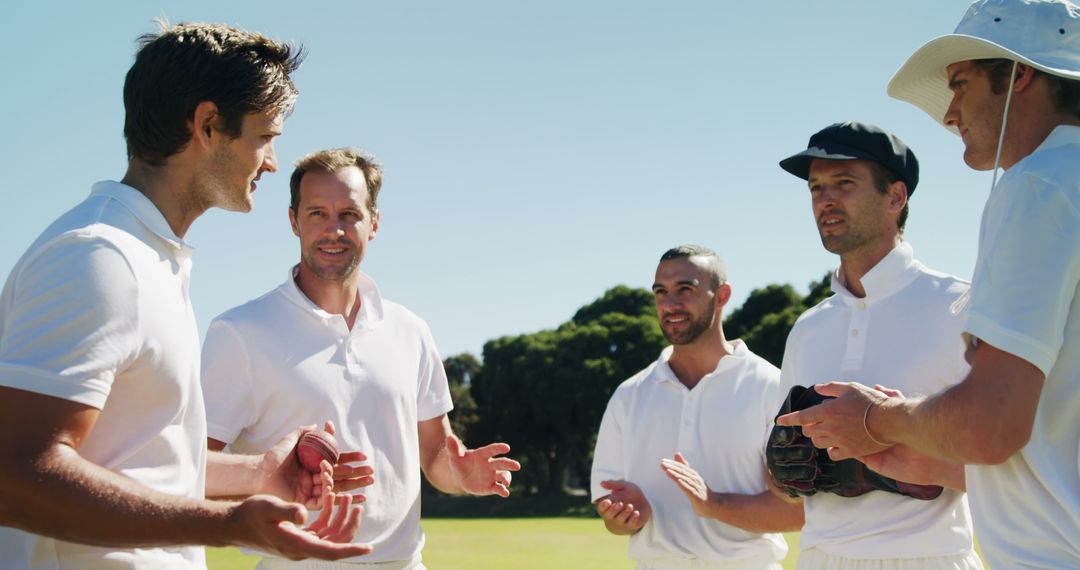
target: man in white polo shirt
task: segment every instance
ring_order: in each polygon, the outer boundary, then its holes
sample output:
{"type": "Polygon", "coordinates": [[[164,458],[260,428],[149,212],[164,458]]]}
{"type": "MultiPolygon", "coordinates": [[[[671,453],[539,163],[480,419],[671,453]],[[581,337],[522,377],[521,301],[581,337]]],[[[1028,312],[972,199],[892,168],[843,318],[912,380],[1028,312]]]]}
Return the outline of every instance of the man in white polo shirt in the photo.
{"type": "Polygon", "coordinates": [[[607,529],[617,535],[630,535],[629,554],[639,569],[710,568],[744,570],[778,569],[788,549],[779,531],[797,530],[802,524],[801,506],[787,504],[767,489],[763,445],[773,416],[783,399],[777,368],[751,352],[742,341],[725,339],[721,314],[732,293],[721,260],[713,250],[699,246],[679,246],[664,253],[657,269],[653,289],[661,330],[672,346],[665,349],[656,362],[621,384],[612,395],[602,420],[595,448],[591,477],[592,500],[607,529]]]}
{"type": "Polygon", "coordinates": [[[838,457],[872,454],[897,444],[970,465],[966,472],[976,529],[986,561],[994,568],[1080,568],[1080,179],[1080,7],[1064,0],[986,0],[973,3],[953,33],[928,42],[906,62],[889,83],[889,95],[915,104],[963,138],[965,162],[972,168],[1005,172],[991,190],[984,209],[968,319],[962,331],[975,340],[971,372],[955,388],[929,398],[884,397],[860,384],[837,384],[828,389],[837,399],[790,418],[808,424],[807,433],[831,446],[838,457]],[[869,409],[868,433],[854,416],[863,414],[869,409]]]}
{"type": "MultiPolygon", "coordinates": [[[[910,198],[919,180],[916,155],[898,138],[872,125],[847,121],[829,126],[811,136],[807,149],[780,162],[781,168],[808,182],[813,212],[823,246],[840,257],[840,265],[831,278],[834,295],[802,314],[787,338],[781,376],[784,391],[796,385],[808,387],[839,378],[857,378],[911,394],[932,395],[958,382],[968,370],[960,337],[967,282],[926,268],[914,258],[912,246],[902,240],[910,198]]],[[[908,483],[949,486],[934,500],[922,500],[877,489],[853,498],[820,491],[804,498],[805,525],[800,536],[799,569],[974,569],[982,566],[973,549],[972,531],[961,465],[944,462],[922,462],[934,472],[917,475],[890,472],[891,466],[874,463],[871,457],[869,464],[908,483]]]]}
{"type": "Polygon", "coordinates": [[[240,458],[206,453],[203,397],[198,378],[198,334],[188,296],[192,249],[183,239],[193,221],[209,207],[248,212],[257,177],[277,167],[272,142],[297,94],[288,75],[299,66],[301,54],[291,46],[221,25],[181,24],[144,37],[124,87],[129,167],[122,181],[96,183],[90,197],[50,225],[17,263],[0,296],[0,481],[4,490],[0,512],[0,567],[21,569],[205,568],[202,544],[258,546],[292,556],[344,557],[366,552],[367,546],[329,542],[350,540],[358,523],[356,509],[330,523],[320,519],[310,533],[300,528],[305,507],[260,495],[241,502],[204,501],[204,495],[228,496],[267,492],[317,505],[317,492],[329,498],[330,469],[314,477],[300,469],[291,452],[300,432],[294,429],[266,455],[240,458]]]}
{"type": "MultiPolygon", "coordinates": [[[[382,169],[372,156],[352,148],[316,152],[300,160],[291,178],[290,223],[300,242],[301,259],[281,286],[214,319],[203,348],[203,383],[206,394],[211,449],[229,448],[241,453],[262,453],[296,425],[328,418],[338,426],[336,436],[342,448],[364,450],[370,455],[375,481],[365,489],[367,512],[357,540],[371,544],[375,551],[369,556],[317,567],[352,569],[371,567],[383,570],[420,569],[424,536],[420,527],[420,470],[436,488],[451,493],[509,496],[510,472],[520,468],[516,461],[499,455],[509,452],[509,445],[498,443],[468,451],[452,433],[447,416],[452,407],[446,375],[427,323],[405,308],[382,297],[374,281],[360,271],[361,261],[380,224],[377,200],[382,181],[382,169]]],[[[306,567],[269,556],[259,566],[264,569],[306,567]]]]}

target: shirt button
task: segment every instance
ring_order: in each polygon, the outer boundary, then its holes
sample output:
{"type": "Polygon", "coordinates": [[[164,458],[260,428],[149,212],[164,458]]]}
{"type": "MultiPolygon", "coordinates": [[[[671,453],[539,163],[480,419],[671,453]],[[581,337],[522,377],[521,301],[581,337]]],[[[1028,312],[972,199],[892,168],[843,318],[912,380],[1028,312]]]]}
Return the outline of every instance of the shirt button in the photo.
{"type": "Polygon", "coordinates": [[[859,309],[865,309],[866,307],[866,303],[863,301],[859,301],[858,306],[859,309]]]}
{"type": "Polygon", "coordinates": [[[857,337],[859,335],[859,331],[857,329],[853,329],[855,330],[852,330],[851,334],[853,337],[857,337]]]}

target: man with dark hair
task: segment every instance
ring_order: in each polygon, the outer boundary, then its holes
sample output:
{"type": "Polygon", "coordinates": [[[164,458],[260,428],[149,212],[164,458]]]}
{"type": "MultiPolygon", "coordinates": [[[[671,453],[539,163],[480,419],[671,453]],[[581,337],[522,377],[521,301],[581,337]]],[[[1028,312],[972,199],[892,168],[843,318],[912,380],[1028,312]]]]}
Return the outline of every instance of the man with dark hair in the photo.
{"type": "Polygon", "coordinates": [[[260,174],[277,170],[273,142],[297,94],[289,75],[300,64],[300,52],[260,36],[219,25],[183,24],[145,38],[124,86],[129,164],[122,182],[99,182],[88,198],[50,225],[15,266],[0,296],[0,481],[6,493],[0,511],[0,545],[4,568],[205,568],[203,545],[249,545],[291,557],[339,558],[369,552],[370,547],[348,543],[359,525],[359,512],[343,494],[333,517],[330,465],[324,462],[320,474],[304,472],[292,452],[302,430],[294,428],[264,455],[244,457],[205,452],[206,420],[199,374],[198,334],[188,294],[192,249],[183,239],[193,221],[210,207],[247,211],[260,174]],[[305,506],[324,506],[324,515],[304,530],[305,506]],[[241,502],[205,500],[205,496],[255,495],[241,502]]]}
{"type": "MultiPolygon", "coordinates": [[[[987,563],[996,568],[1080,568],[1080,309],[1080,119],[1075,98],[1080,79],[1080,7],[1065,0],[979,0],[970,7],[953,34],[931,40],[913,55],[890,81],[888,94],[916,105],[963,138],[965,163],[977,170],[994,170],[994,182],[983,215],[968,318],[962,330],[971,342],[971,370],[961,383],[937,395],[921,397],[890,396],[860,384],[836,382],[825,386],[825,392],[838,398],[783,419],[783,423],[804,424],[804,431],[836,458],[868,456],[894,458],[907,449],[965,464],[975,528],[987,563]],[[1010,60],[1006,65],[984,60],[1010,60]],[[997,180],[998,165],[1005,173],[997,180]]],[[[918,470],[917,461],[894,462],[918,470]]]]}
{"type": "Polygon", "coordinates": [[[802,524],[802,507],[785,503],[768,489],[762,443],[766,439],[770,422],[783,397],[779,387],[779,370],[751,352],[741,340],[726,340],[722,326],[722,310],[732,296],[721,259],[711,249],[692,245],[673,248],[662,255],[652,288],[662,332],[673,345],[664,350],[656,362],[621,384],[611,397],[601,423],[592,464],[591,485],[593,502],[608,531],[618,535],[630,535],[629,554],[639,569],[716,568],[743,570],[778,569],[788,549],[779,531],[797,530],[802,524]]]}
{"type": "MultiPolygon", "coordinates": [[[[832,124],[811,136],[806,149],[780,162],[782,169],[807,182],[813,213],[823,247],[841,259],[832,277],[833,295],[801,315],[788,336],[781,373],[781,388],[809,387],[838,378],[855,377],[912,395],[937,393],[961,380],[968,369],[959,332],[963,322],[962,301],[969,287],[960,279],[925,268],[915,257],[912,247],[901,239],[903,220],[920,176],[916,156],[898,137],[873,125],[849,122],[832,124]]],[[[805,510],[805,523],[800,536],[799,570],[862,569],[958,570],[982,568],[973,546],[972,527],[964,490],[963,466],[947,462],[926,462],[928,469],[917,478],[900,478],[906,483],[946,486],[932,501],[870,488],[845,495],[827,479],[820,489],[799,489],[805,510]]],[[[883,467],[869,459],[870,468],[883,467]]]]}
{"type": "MultiPolygon", "coordinates": [[[[300,263],[289,270],[287,281],[272,291],[217,317],[211,324],[204,344],[202,380],[206,396],[210,450],[220,450],[226,445],[243,453],[262,453],[282,437],[292,425],[329,418],[338,426],[336,436],[343,447],[378,451],[371,457],[372,467],[357,466],[340,475],[363,478],[370,512],[356,539],[373,545],[374,552],[367,557],[320,564],[319,568],[402,570],[422,570],[423,533],[420,526],[420,472],[442,492],[508,496],[511,473],[521,467],[515,460],[498,456],[509,452],[509,446],[500,442],[470,451],[453,434],[446,414],[453,408],[446,375],[428,325],[409,310],[382,297],[374,279],[360,271],[361,262],[380,225],[377,198],[382,182],[382,168],[372,156],[357,149],[334,149],[313,153],[300,160],[291,178],[290,224],[300,243],[300,263]]],[[[262,560],[259,569],[293,568],[292,564],[274,555],[262,560]]]]}

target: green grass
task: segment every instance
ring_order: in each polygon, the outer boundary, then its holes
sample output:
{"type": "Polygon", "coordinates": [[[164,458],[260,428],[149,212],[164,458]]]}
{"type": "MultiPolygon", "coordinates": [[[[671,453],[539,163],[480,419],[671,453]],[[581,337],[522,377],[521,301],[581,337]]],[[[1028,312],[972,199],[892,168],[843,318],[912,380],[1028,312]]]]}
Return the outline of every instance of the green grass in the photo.
{"type": "MultiPolygon", "coordinates": [[[[522,570],[560,568],[580,568],[622,570],[632,569],[634,565],[627,557],[627,538],[614,536],[606,531],[599,519],[593,518],[540,518],[456,519],[450,518],[424,519],[423,526],[428,538],[424,553],[425,564],[432,570],[470,570],[505,569],[509,561],[514,561],[509,567],[522,570]]],[[[255,567],[258,558],[243,555],[236,548],[207,550],[209,570],[249,570],[255,567]]],[[[790,549],[788,558],[784,562],[785,570],[794,570],[799,533],[785,534],[790,549]]]]}

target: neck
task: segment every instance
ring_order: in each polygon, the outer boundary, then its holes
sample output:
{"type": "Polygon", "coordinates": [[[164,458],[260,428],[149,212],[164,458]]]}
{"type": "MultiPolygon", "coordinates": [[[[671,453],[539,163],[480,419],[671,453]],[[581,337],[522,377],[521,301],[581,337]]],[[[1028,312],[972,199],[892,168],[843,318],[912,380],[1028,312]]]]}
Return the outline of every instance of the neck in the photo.
{"type": "Polygon", "coordinates": [[[694,388],[704,376],[714,371],[722,358],[732,353],[734,348],[725,338],[723,331],[719,325],[720,317],[719,312],[716,316],[717,325],[705,332],[691,343],[680,345],[675,345],[668,364],[680,382],[690,389],[694,388]]]}
{"type": "Polygon", "coordinates": [[[1001,156],[1001,167],[1007,170],[1036,150],[1058,125],[1080,126],[1080,118],[1074,115],[1060,113],[1054,107],[1048,93],[1044,94],[1041,90],[1034,90],[1026,97],[1019,93],[1014,95],[1009,113],[1001,156]]]}
{"type": "Polygon", "coordinates": [[[323,279],[312,273],[305,263],[301,261],[295,280],[299,289],[313,302],[322,309],[330,313],[339,315],[344,318],[349,329],[353,328],[360,306],[358,282],[358,272],[347,278],[340,280],[329,280],[323,279]]]}
{"type": "Polygon", "coordinates": [[[136,189],[147,197],[161,213],[177,237],[183,238],[196,218],[209,208],[201,199],[190,169],[173,163],[170,156],[170,162],[161,167],[152,167],[137,159],[131,160],[127,171],[121,182],[136,189]]]}
{"type": "Polygon", "coordinates": [[[867,294],[860,280],[901,242],[899,235],[894,234],[891,239],[868,245],[862,249],[841,254],[841,262],[839,272],[843,277],[844,285],[851,294],[862,299],[867,294]]]}

